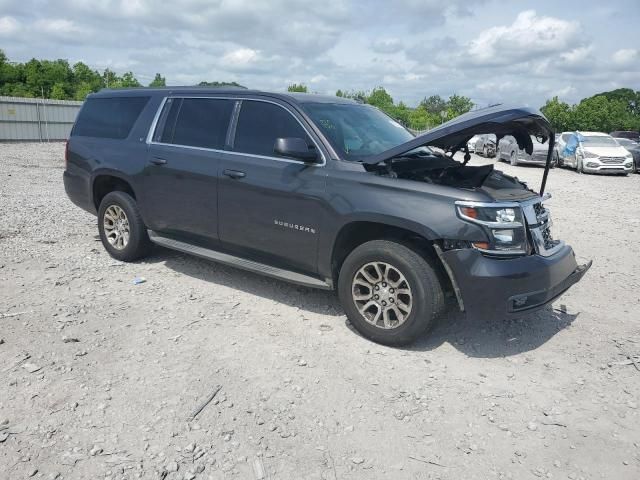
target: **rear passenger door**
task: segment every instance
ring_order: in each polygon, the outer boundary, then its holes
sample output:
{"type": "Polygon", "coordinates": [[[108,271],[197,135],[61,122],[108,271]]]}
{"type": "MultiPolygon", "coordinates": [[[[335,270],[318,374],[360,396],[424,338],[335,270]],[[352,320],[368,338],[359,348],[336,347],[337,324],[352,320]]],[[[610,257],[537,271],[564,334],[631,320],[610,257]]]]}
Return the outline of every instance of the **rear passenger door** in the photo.
{"type": "Polygon", "coordinates": [[[324,203],[325,183],[325,169],[323,164],[311,164],[298,160],[282,157],[273,152],[276,138],[295,137],[304,139],[308,145],[318,148],[319,143],[314,142],[297,116],[282,104],[259,100],[242,100],[239,109],[232,150],[222,162],[219,184],[219,229],[220,239],[232,246],[267,256],[266,260],[277,260],[291,268],[313,273],[317,271],[317,246],[324,203]]]}
{"type": "Polygon", "coordinates": [[[150,229],[161,231],[193,234],[214,239],[218,239],[217,222],[217,188],[218,170],[225,146],[227,133],[234,104],[233,100],[213,98],[168,98],[165,102],[150,143],[144,177],[144,218],[150,229]]]}

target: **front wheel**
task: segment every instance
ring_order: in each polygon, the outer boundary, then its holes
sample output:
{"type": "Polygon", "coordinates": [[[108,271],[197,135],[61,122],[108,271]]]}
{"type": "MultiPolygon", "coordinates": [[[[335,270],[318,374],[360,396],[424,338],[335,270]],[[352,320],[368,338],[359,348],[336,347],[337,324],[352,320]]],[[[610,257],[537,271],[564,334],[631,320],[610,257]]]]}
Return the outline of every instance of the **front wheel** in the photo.
{"type": "Polygon", "coordinates": [[[576,171],[581,174],[584,173],[583,165],[583,161],[582,158],[578,157],[577,156],[576,163],[576,171]]]}
{"type": "Polygon", "coordinates": [[[510,164],[513,166],[517,166],[518,164],[517,157],[515,151],[512,151],[510,155],[510,164]]]}
{"type": "Polygon", "coordinates": [[[425,258],[412,249],[400,243],[386,240],[374,240],[363,244],[352,251],[345,260],[341,268],[338,281],[338,293],[343,307],[351,324],[365,337],[375,342],[387,345],[405,345],[414,341],[430,328],[444,308],[444,297],[442,287],[434,269],[425,258]]]}
{"type": "Polygon", "coordinates": [[[151,244],[143,221],[135,201],[129,194],[119,191],[115,191],[107,194],[101,201],[98,213],[98,225],[100,237],[104,247],[111,256],[121,261],[130,262],[146,256],[150,249],[151,244]]]}

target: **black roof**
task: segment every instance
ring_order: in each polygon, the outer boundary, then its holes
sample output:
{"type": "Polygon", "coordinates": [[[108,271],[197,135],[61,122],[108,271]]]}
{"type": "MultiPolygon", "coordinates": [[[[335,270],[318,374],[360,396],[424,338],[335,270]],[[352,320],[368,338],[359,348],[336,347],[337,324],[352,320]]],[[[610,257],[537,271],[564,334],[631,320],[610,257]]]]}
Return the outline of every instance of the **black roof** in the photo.
{"type": "Polygon", "coordinates": [[[142,87],[115,89],[103,89],[96,93],[90,96],[95,97],[134,96],[163,95],[179,94],[182,95],[219,95],[242,96],[258,96],[274,98],[295,103],[327,103],[350,104],[358,103],[353,100],[337,96],[313,94],[308,93],[286,92],[282,93],[248,89],[240,87],[174,86],[167,87],[142,87]]]}

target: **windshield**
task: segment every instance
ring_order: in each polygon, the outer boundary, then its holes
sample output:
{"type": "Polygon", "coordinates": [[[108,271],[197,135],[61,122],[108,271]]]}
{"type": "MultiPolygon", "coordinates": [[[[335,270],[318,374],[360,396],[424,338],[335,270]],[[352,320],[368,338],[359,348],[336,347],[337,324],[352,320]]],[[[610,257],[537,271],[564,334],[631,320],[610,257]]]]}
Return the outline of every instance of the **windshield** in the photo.
{"type": "MultiPolygon", "coordinates": [[[[401,125],[371,105],[353,104],[305,103],[301,106],[321,129],[340,157],[347,160],[356,161],[369,156],[378,154],[412,139],[413,135],[401,125]]],[[[429,152],[425,147],[424,151],[429,152]]]]}
{"type": "Polygon", "coordinates": [[[582,135],[581,141],[585,147],[615,147],[619,145],[616,142],[612,137],[608,136],[588,136],[582,135]]]}

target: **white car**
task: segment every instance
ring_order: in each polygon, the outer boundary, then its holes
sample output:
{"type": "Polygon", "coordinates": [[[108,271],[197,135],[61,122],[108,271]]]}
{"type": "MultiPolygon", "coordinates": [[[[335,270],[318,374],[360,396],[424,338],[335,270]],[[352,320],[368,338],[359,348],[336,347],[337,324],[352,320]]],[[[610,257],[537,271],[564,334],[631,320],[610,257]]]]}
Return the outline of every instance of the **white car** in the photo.
{"type": "Polygon", "coordinates": [[[631,153],[619,145],[614,138],[607,134],[598,132],[563,132],[559,138],[557,151],[559,166],[568,166],[574,168],[579,172],[596,173],[627,174],[633,172],[633,157],[631,153]]]}
{"type": "Polygon", "coordinates": [[[474,135],[467,143],[467,145],[469,152],[475,152],[475,146],[480,137],[480,135],[474,135]]]}

